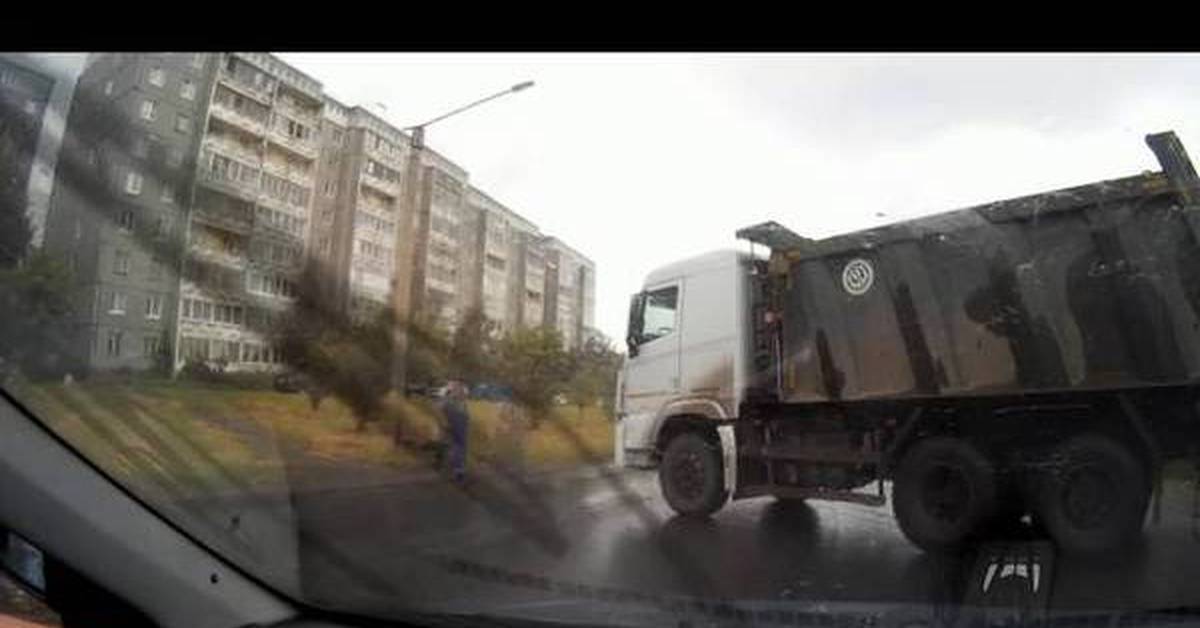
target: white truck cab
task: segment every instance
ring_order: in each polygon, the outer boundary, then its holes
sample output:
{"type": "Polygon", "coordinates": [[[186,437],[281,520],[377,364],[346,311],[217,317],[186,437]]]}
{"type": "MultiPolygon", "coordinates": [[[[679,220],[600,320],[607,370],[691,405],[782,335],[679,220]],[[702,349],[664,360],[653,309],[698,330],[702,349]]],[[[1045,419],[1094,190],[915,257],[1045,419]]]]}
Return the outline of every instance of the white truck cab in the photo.
{"type": "MultiPolygon", "coordinates": [[[[621,372],[618,389],[615,458],[618,464],[644,468],[656,466],[665,433],[673,420],[721,420],[735,418],[749,370],[750,325],[748,320],[752,257],[744,252],[723,250],[692,257],[660,268],[648,274],[641,291],[632,297],[626,341],[629,349],[621,372]]],[[[732,490],[735,469],[732,428],[718,430],[726,458],[724,469],[727,489],[732,490]]]]}

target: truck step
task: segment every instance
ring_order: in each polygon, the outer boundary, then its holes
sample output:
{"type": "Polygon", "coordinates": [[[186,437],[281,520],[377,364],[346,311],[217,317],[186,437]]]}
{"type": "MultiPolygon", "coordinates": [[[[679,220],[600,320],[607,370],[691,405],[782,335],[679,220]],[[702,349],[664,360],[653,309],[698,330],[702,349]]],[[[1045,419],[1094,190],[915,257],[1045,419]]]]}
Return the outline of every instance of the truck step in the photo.
{"type": "Polygon", "coordinates": [[[802,499],[847,502],[871,506],[881,506],[886,504],[886,497],[876,494],[870,494],[847,490],[811,488],[780,485],[764,485],[745,488],[740,496],[749,497],[771,495],[783,498],[802,499]]]}

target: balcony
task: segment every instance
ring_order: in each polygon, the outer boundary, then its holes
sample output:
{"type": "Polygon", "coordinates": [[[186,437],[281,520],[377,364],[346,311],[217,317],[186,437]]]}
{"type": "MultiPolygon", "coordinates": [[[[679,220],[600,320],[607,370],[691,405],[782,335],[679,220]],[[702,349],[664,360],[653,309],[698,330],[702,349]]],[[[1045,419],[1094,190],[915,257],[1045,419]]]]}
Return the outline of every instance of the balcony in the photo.
{"type": "Polygon", "coordinates": [[[364,170],[361,175],[361,183],[394,197],[400,193],[401,189],[401,185],[399,181],[389,181],[375,176],[369,173],[364,170]]]}
{"type": "Polygon", "coordinates": [[[374,201],[370,201],[360,198],[357,203],[356,207],[358,210],[366,212],[378,217],[391,220],[394,215],[394,210],[392,204],[386,204],[374,201]]]}
{"type": "Polygon", "coordinates": [[[250,166],[228,156],[207,149],[202,151],[201,155],[199,180],[217,190],[243,200],[254,201],[258,195],[260,172],[257,168],[250,166]],[[227,163],[223,166],[215,166],[213,161],[232,160],[232,166],[227,163]]]}
{"type": "Polygon", "coordinates": [[[239,143],[217,135],[209,134],[204,139],[202,148],[207,152],[234,159],[252,167],[260,167],[261,159],[257,152],[239,143]]]}
{"type": "Polygon", "coordinates": [[[248,211],[242,211],[232,208],[214,208],[203,205],[198,205],[192,209],[192,218],[195,222],[242,235],[249,234],[253,227],[253,215],[248,211]]]}
{"type": "Polygon", "coordinates": [[[289,135],[286,130],[273,126],[269,130],[268,138],[270,142],[295,154],[313,161],[318,157],[319,149],[315,142],[309,139],[299,139],[289,135]]]}
{"type": "Polygon", "coordinates": [[[292,212],[296,210],[296,206],[286,201],[270,195],[263,191],[258,194],[256,201],[258,205],[275,209],[282,211],[292,212]]]}
{"type": "Polygon", "coordinates": [[[285,179],[303,187],[311,189],[313,186],[313,178],[311,172],[311,168],[307,171],[282,165],[277,162],[269,160],[263,162],[264,171],[273,175],[285,179]]]}
{"type": "Polygon", "coordinates": [[[391,152],[377,148],[372,140],[366,143],[366,154],[370,157],[388,166],[401,172],[406,166],[403,149],[398,148],[391,152]]]}
{"type": "Polygon", "coordinates": [[[269,81],[261,84],[256,85],[249,76],[238,76],[223,66],[218,75],[218,80],[224,85],[235,91],[269,106],[272,100],[273,85],[269,81]]]}
{"type": "Polygon", "coordinates": [[[265,120],[259,120],[247,115],[224,103],[219,100],[214,100],[211,107],[211,113],[214,118],[260,137],[265,135],[267,127],[265,120]]]}
{"type": "Polygon", "coordinates": [[[212,248],[196,243],[191,243],[188,248],[188,254],[193,260],[197,260],[234,270],[244,270],[247,265],[246,258],[241,254],[224,251],[212,248]]]}
{"type": "Polygon", "coordinates": [[[284,114],[294,119],[315,129],[320,125],[320,112],[319,108],[311,108],[299,106],[288,102],[286,98],[276,99],[275,106],[276,111],[284,114]]]}

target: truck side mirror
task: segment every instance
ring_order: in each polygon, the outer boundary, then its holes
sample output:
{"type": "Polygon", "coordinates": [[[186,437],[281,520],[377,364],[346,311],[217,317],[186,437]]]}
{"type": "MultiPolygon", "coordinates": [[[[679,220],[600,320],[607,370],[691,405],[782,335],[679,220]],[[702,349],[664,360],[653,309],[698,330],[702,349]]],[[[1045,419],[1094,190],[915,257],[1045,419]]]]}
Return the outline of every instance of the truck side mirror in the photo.
{"type": "Polygon", "coordinates": [[[638,352],[637,348],[641,341],[640,334],[643,321],[643,310],[645,303],[645,293],[641,292],[633,295],[631,299],[626,341],[629,357],[636,357],[638,352]]]}

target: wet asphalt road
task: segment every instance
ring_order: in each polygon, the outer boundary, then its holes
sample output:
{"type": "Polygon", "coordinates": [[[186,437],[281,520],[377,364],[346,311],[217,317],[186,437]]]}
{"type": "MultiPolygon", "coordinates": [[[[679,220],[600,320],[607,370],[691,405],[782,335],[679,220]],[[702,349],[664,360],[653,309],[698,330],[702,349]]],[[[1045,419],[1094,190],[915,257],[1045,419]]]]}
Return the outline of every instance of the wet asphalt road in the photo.
{"type": "MultiPolygon", "coordinates": [[[[491,472],[462,489],[437,480],[298,493],[292,502],[300,527],[301,580],[305,596],[322,606],[396,615],[415,608],[430,611],[661,624],[663,608],[679,609],[690,600],[733,600],[759,608],[862,609],[882,604],[932,610],[964,602],[975,556],[931,557],[908,543],[897,528],[889,509],[830,502],[787,504],[766,497],[731,503],[707,522],[675,518],[659,495],[653,471],[550,475],[524,484],[491,472]]],[[[1193,531],[1191,484],[1168,483],[1160,522],[1148,521],[1142,541],[1121,552],[1088,560],[1057,556],[1047,601],[1052,609],[1124,610],[1174,607],[1200,604],[1200,529],[1193,531]]]]}

